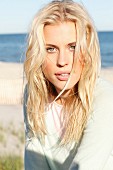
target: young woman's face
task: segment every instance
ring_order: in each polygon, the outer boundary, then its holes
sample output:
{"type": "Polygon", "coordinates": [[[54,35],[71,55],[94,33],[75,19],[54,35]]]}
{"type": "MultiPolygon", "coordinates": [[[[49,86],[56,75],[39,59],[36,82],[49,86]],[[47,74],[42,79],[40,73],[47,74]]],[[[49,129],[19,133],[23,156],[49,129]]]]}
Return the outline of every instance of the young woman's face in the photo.
{"type": "MultiPolygon", "coordinates": [[[[46,59],[42,67],[43,68],[43,72],[45,76],[55,87],[57,92],[59,93],[64,87],[70,75],[72,69],[74,58],[74,51],[76,47],[76,35],[75,24],[72,22],[65,22],[61,23],[52,25],[46,25],[44,28],[44,35],[46,48],[47,54],[46,59]]],[[[82,66],[80,60],[79,62],[79,58],[76,62],[77,62],[76,67],[73,72],[71,76],[71,78],[67,87],[67,90],[69,90],[73,88],[76,84],[79,81],[82,70],[82,66]]]]}

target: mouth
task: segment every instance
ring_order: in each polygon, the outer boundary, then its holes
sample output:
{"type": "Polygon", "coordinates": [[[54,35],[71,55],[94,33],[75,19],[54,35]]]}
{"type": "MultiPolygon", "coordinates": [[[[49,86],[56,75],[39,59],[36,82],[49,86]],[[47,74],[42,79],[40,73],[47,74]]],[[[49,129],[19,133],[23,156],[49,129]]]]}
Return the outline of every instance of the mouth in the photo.
{"type": "Polygon", "coordinates": [[[54,75],[56,76],[56,78],[61,81],[67,81],[70,75],[70,73],[58,73],[54,75]]]}

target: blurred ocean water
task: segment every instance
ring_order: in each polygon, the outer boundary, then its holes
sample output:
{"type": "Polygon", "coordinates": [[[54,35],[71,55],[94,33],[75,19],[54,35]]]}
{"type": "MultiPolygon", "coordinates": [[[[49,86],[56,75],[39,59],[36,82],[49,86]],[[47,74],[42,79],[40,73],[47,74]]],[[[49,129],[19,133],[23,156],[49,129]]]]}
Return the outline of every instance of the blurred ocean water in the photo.
{"type": "MultiPolygon", "coordinates": [[[[25,58],[25,54],[27,41],[27,34],[1,34],[0,37],[0,61],[7,62],[14,62],[21,63],[23,62],[25,58]]],[[[103,67],[113,67],[113,32],[98,32],[99,39],[101,52],[102,66],[103,67]]]]}
{"type": "Polygon", "coordinates": [[[25,34],[1,34],[0,37],[0,61],[7,62],[15,62],[20,63],[18,62],[23,62],[25,58],[25,53],[26,47],[27,35],[25,34]]]}
{"type": "Polygon", "coordinates": [[[100,32],[98,33],[100,45],[101,55],[102,63],[102,67],[113,67],[113,32],[100,32]]]}

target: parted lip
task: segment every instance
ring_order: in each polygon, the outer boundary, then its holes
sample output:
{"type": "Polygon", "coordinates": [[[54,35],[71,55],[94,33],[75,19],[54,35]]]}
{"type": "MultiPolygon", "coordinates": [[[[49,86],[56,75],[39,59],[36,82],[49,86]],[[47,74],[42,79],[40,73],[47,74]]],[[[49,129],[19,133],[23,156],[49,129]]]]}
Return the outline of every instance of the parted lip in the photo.
{"type": "Polygon", "coordinates": [[[67,81],[70,75],[70,72],[65,71],[62,71],[55,73],[56,78],[61,81],[67,81]]]}
{"type": "Polygon", "coordinates": [[[69,71],[60,71],[56,73],[54,74],[56,75],[67,74],[71,74],[70,73],[69,71]]]}

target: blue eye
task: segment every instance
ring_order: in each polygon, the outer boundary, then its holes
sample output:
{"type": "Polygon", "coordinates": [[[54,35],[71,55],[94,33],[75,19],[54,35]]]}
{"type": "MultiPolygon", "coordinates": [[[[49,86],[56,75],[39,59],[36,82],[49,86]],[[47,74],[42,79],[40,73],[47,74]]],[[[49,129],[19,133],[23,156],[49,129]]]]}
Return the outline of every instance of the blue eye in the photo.
{"type": "Polygon", "coordinates": [[[50,47],[46,48],[46,50],[49,54],[50,53],[56,52],[56,49],[53,47],[50,47]]]}

